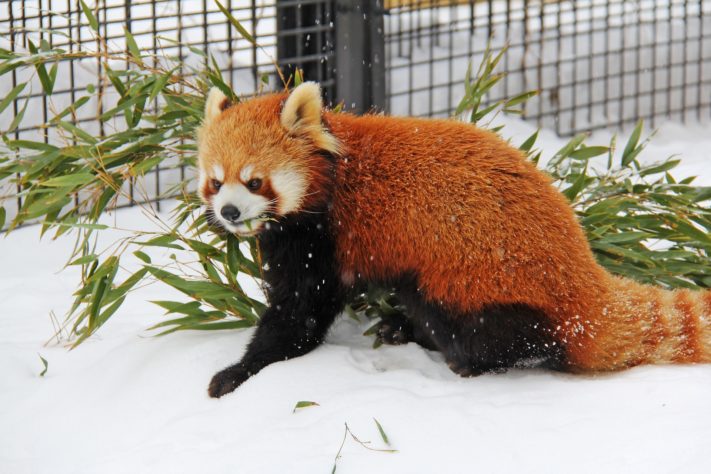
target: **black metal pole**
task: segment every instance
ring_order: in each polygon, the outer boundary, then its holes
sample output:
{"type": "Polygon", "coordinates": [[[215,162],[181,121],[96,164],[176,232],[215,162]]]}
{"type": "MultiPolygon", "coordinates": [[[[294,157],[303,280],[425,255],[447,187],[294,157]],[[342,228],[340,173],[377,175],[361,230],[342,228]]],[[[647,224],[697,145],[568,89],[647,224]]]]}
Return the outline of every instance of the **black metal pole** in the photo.
{"type": "Polygon", "coordinates": [[[331,25],[331,5],[333,0],[312,1],[303,3],[293,0],[276,0],[277,11],[276,15],[277,25],[277,50],[278,64],[285,78],[293,77],[297,68],[303,71],[304,79],[310,81],[319,81],[322,85],[327,104],[334,99],[333,83],[328,79],[333,75],[329,69],[333,67],[331,60],[334,53],[333,48],[333,42],[329,40],[331,25]]]}
{"type": "Polygon", "coordinates": [[[385,105],[385,65],[384,24],[383,20],[384,10],[382,0],[364,0],[358,1],[336,0],[336,40],[335,44],[336,56],[336,96],[338,102],[343,102],[347,110],[359,113],[375,110],[383,110],[385,105]]]}

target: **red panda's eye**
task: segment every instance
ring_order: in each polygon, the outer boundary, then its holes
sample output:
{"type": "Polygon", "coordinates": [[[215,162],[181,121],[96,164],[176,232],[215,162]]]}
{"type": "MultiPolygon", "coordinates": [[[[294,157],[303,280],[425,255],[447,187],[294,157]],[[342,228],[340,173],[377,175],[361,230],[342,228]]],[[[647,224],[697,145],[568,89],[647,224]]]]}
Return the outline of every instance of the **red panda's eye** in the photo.
{"type": "Polygon", "coordinates": [[[213,188],[217,191],[221,188],[222,184],[221,182],[215,179],[214,178],[211,182],[213,188]]]}
{"type": "Polygon", "coordinates": [[[248,189],[251,191],[256,191],[260,188],[262,184],[262,180],[258,178],[254,178],[256,179],[251,179],[247,184],[248,189]]]}

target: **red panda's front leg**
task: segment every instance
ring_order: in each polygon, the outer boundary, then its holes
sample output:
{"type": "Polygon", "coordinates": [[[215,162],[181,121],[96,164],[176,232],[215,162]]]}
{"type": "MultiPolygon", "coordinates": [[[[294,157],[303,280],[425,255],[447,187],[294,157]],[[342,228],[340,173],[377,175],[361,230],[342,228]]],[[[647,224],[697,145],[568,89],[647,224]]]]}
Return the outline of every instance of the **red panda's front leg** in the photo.
{"type": "Polygon", "coordinates": [[[325,219],[311,218],[307,220],[293,221],[289,219],[273,224],[259,238],[265,270],[264,274],[270,306],[262,316],[254,335],[241,361],[217,373],[210,383],[208,392],[211,397],[218,398],[233,391],[246,380],[270,364],[306,354],[322,343],[328,329],[338,313],[343,309],[343,291],[335,271],[333,245],[327,231],[328,225],[325,219]]]}
{"type": "Polygon", "coordinates": [[[320,311],[306,311],[293,302],[269,308],[263,316],[245,354],[240,362],[217,373],[211,380],[208,392],[211,397],[218,398],[233,391],[246,380],[268,365],[306,354],[321,344],[328,329],[340,308],[334,300],[320,311]]]}

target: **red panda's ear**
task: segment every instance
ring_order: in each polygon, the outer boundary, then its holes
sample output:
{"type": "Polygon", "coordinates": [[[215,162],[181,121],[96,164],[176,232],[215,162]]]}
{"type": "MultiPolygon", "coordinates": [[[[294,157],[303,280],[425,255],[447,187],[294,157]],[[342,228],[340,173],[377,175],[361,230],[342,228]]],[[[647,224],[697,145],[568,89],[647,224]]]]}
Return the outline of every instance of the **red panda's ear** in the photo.
{"type": "Polygon", "coordinates": [[[213,87],[209,92],[205,104],[204,119],[204,123],[207,123],[211,121],[223,111],[230,106],[230,100],[218,87],[213,87]]]}
{"type": "Polygon", "coordinates": [[[304,82],[293,90],[284,104],[281,114],[281,122],[290,134],[308,136],[315,144],[319,148],[335,154],[339,154],[340,146],[336,138],[331,135],[322,125],[322,103],[320,87],[315,82],[304,82]]]}

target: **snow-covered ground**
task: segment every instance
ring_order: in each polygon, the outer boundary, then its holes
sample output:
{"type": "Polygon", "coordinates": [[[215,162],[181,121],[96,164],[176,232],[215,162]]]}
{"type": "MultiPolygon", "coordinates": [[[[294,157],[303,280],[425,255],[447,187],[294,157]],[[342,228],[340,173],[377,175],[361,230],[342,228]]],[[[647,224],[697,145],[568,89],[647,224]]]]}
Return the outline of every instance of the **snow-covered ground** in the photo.
{"type": "MultiPolygon", "coordinates": [[[[0,240],[0,473],[304,473],[331,472],[347,424],[354,435],[374,448],[387,448],[372,418],[380,421],[396,453],[370,451],[348,437],[336,466],[339,473],[524,472],[556,473],[657,472],[708,473],[711,468],[711,366],[640,367],[621,373],[595,377],[574,376],[529,369],[463,380],[449,371],[440,355],[412,345],[371,349],[371,340],[361,335],[368,323],[339,318],[322,347],[302,358],[271,365],[232,394],[219,400],[209,399],[205,390],[213,373],[238,359],[253,331],[184,332],[156,338],[146,328],[162,319],[161,310],[147,301],[180,297],[164,286],[152,285],[138,290],[97,334],[71,353],[59,344],[44,345],[52,333],[51,311],[61,319],[69,304],[78,276],[75,268],[59,272],[72,239],[38,241],[38,228],[30,226],[0,240]],[[298,401],[313,401],[320,405],[292,411],[298,401]],[[50,363],[44,378],[39,354],[50,363]]],[[[698,174],[703,184],[711,185],[711,126],[682,126],[665,125],[641,158],[655,161],[679,152],[685,159],[679,175],[698,174]]],[[[105,220],[125,228],[146,228],[152,224],[137,210],[131,208],[105,220]]],[[[504,133],[518,145],[533,132],[531,125],[510,119],[504,133]]],[[[540,145],[551,154],[564,142],[544,130],[540,145]]],[[[599,132],[590,142],[605,144],[610,134],[599,132]]],[[[121,233],[108,230],[108,241],[121,233]]]]}

